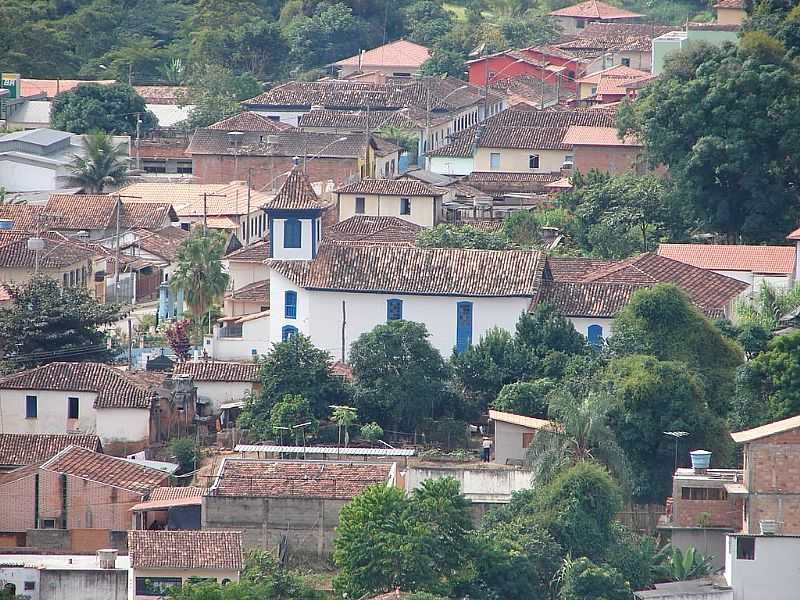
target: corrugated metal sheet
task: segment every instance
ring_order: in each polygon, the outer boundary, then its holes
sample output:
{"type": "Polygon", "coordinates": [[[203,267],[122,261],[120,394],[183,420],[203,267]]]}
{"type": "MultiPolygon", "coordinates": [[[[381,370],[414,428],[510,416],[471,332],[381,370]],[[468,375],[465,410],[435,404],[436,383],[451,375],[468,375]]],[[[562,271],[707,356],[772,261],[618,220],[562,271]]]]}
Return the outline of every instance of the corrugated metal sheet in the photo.
{"type": "Polygon", "coordinates": [[[253,445],[241,444],[234,447],[236,452],[288,453],[325,454],[334,454],[354,456],[413,456],[416,450],[412,449],[368,448],[354,448],[318,447],[287,446],[271,445],[253,445]]]}

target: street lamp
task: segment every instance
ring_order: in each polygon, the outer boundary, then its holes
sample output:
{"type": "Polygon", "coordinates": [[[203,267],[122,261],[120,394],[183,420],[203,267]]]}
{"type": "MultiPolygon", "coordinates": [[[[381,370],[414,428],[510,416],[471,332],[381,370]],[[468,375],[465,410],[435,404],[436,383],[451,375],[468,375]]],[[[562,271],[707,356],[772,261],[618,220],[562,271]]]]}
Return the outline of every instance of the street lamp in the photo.
{"type": "Polygon", "coordinates": [[[334,140],[325,146],[314,155],[310,159],[304,156],[303,161],[303,169],[305,172],[305,168],[308,162],[310,162],[317,158],[328,148],[334,144],[342,142],[348,139],[346,136],[343,136],[334,140]]]}
{"type": "Polygon", "coordinates": [[[664,431],[663,434],[674,438],[675,446],[674,471],[677,471],[678,444],[678,440],[691,434],[685,431],[664,431]]]}

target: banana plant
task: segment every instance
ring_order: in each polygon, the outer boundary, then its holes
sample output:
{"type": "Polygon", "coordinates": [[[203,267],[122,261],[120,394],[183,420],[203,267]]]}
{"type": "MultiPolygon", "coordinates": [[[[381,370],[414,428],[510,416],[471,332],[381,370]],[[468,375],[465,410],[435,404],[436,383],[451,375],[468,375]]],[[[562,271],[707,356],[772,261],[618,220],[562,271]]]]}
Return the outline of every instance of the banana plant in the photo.
{"type": "Polygon", "coordinates": [[[659,552],[655,557],[657,578],[666,581],[684,581],[701,578],[710,574],[713,569],[711,556],[701,554],[693,547],[689,547],[685,551],[667,544],[659,552]]]}

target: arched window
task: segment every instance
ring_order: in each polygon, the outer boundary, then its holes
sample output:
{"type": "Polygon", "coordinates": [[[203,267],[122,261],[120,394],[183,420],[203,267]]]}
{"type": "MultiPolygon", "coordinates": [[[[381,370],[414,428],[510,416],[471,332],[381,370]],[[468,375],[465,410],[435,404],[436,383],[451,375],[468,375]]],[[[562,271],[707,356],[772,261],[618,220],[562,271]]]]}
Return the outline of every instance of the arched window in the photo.
{"type": "Polygon", "coordinates": [[[596,346],[601,345],[603,340],[603,327],[597,324],[593,324],[588,327],[588,343],[596,346]]]}
{"type": "Polygon", "coordinates": [[[301,248],[301,222],[297,219],[287,219],[284,223],[284,248],[301,248]]]}
{"type": "Polygon", "coordinates": [[[282,342],[287,340],[298,332],[297,328],[293,326],[287,325],[282,328],[282,342]]]}
{"type": "Polygon", "coordinates": [[[295,319],[297,314],[297,293],[294,291],[285,291],[285,318],[290,319],[295,319]]]}
{"type": "Polygon", "coordinates": [[[400,320],[403,318],[402,312],[403,308],[403,304],[402,300],[398,299],[388,299],[387,302],[387,321],[400,320]]]}

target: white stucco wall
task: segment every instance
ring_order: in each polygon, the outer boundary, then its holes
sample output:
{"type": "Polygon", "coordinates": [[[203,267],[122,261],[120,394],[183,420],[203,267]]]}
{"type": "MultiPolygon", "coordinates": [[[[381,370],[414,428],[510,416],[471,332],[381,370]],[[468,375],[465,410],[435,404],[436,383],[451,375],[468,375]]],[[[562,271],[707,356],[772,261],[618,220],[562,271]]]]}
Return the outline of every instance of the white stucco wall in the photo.
{"type": "Polygon", "coordinates": [[[431,227],[443,219],[440,197],[437,202],[433,196],[399,196],[372,194],[357,194],[343,193],[339,195],[339,219],[342,221],[358,214],[372,216],[391,216],[400,218],[425,227],[431,227]],[[410,202],[411,214],[401,214],[401,198],[408,198],[410,202]],[[356,213],[356,198],[364,198],[364,213],[356,213]]]}
{"type": "Polygon", "coordinates": [[[596,318],[574,317],[567,317],[572,323],[575,329],[580,333],[586,337],[588,337],[588,330],[589,326],[596,324],[601,326],[603,329],[603,338],[606,339],[611,336],[613,329],[613,319],[607,318],[596,318]]]}
{"type": "Polygon", "coordinates": [[[227,268],[230,279],[229,282],[229,289],[236,290],[253,282],[265,280],[269,277],[269,270],[267,266],[262,263],[254,262],[224,261],[223,264],[227,263],[227,268]]]}
{"type": "Polygon", "coordinates": [[[268,353],[271,349],[270,334],[270,315],[265,316],[242,323],[242,337],[224,338],[218,336],[216,326],[214,336],[204,336],[205,349],[212,358],[219,360],[226,360],[247,361],[253,358],[253,350],[256,349],[256,355],[260,356],[268,353]]]}
{"type": "Polygon", "coordinates": [[[433,156],[428,158],[428,169],[436,173],[446,175],[470,175],[475,169],[473,157],[455,157],[433,156]]]}
{"type": "Polygon", "coordinates": [[[373,329],[377,325],[386,322],[386,300],[399,299],[403,301],[403,319],[424,323],[431,335],[430,342],[446,358],[450,356],[456,343],[456,305],[461,301],[473,302],[472,331],[472,342],[477,343],[481,335],[494,326],[513,331],[520,316],[529,306],[530,298],[480,298],[453,296],[412,295],[371,293],[349,293],[301,289],[274,270],[271,275],[270,296],[271,309],[270,340],[280,342],[282,326],[291,325],[310,337],[315,345],[332,353],[337,360],[341,357],[342,305],[344,300],[346,310],[345,341],[346,353],[358,336],[373,329]],[[284,293],[287,289],[297,291],[297,319],[285,319],[284,293]]]}
{"type": "Polygon", "coordinates": [[[214,579],[220,583],[226,579],[235,582],[239,581],[239,574],[237,571],[221,569],[138,569],[130,568],[128,579],[129,594],[128,598],[132,600],[154,600],[154,596],[137,595],[135,592],[136,588],[135,583],[137,578],[152,578],[161,577],[180,578],[184,584],[191,578],[214,579]]]}
{"type": "Polygon", "coordinates": [[[7,433],[64,433],[78,429],[85,433],[95,433],[97,429],[97,411],[92,407],[96,394],[91,392],[44,391],[27,390],[0,390],[0,431],[7,433]],[[68,397],[79,397],[79,417],[77,421],[67,419],[68,411],[68,397]],[[33,395],[37,397],[37,418],[26,418],[26,395],[33,395]]]}
{"type": "Polygon", "coordinates": [[[276,118],[282,122],[291,124],[296,127],[299,125],[299,118],[308,112],[308,110],[296,111],[265,110],[259,110],[254,110],[253,112],[269,118],[276,118]]]}
{"type": "Polygon", "coordinates": [[[486,148],[482,147],[476,151],[474,162],[476,171],[484,171],[514,172],[523,173],[546,173],[559,172],[568,156],[574,153],[570,150],[517,149],[499,148],[486,148]],[[530,155],[539,155],[539,168],[529,168],[529,159],[530,155]],[[500,163],[498,168],[491,168],[491,154],[500,154],[500,163]]]}
{"type": "Polygon", "coordinates": [[[462,492],[468,500],[475,502],[506,503],[510,501],[512,493],[530,488],[532,484],[531,472],[514,469],[498,469],[451,467],[426,464],[409,468],[405,473],[406,491],[410,492],[419,488],[424,481],[449,477],[455,478],[459,483],[462,492]]]}
{"type": "Polygon", "coordinates": [[[214,413],[219,412],[220,405],[226,402],[242,400],[251,392],[253,384],[249,382],[196,382],[198,400],[209,400],[209,409],[214,413]]]}
{"type": "Polygon", "coordinates": [[[530,433],[535,433],[534,429],[500,421],[494,421],[495,432],[494,445],[493,450],[495,463],[505,465],[508,459],[517,460],[524,460],[528,448],[523,445],[523,434],[530,433]]]}
{"type": "MultiPolygon", "coordinates": [[[[6,584],[13,584],[16,589],[16,593],[18,597],[23,597],[29,600],[39,600],[40,596],[40,571],[38,568],[25,566],[2,566],[0,569],[0,588],[6,584]],[[34,586],[34,590],[26,590],[24,586],[26,582],[32,582],[34,586]]],[[[3,562],[12,563],[14,559],[10,554],[3,557],[3,562]]],[[[25,561],[19,559],[19,563],[25,564],[25,561]]]]}
{"type": "Polygon", "coordinates": [[[273,245],[273,255],[275,259],[292,260],[311,259],[311,250],[314,220],[310,219],[300,219],[301,229],[301,246],[298,248],[284,248],[284,227],[286,219],[273,219],[272,234],[274,236],[273,245]]]}
{"type": "Polygon", "coordinates": [[[53,166],[46,167],[8,159],[0,159],[0,185],[10,192],[23,191],[39,191],[54,190],[58,188],[57,181],[57,168],[53,166]]]}
{"type": "Polygon", "coordinates": [[[737,537],[728,536],[725,576],[728,583],[734,590],[734,600],[753,600],[757,599],[782,600],[797,600],[800,587],[800,570],[797,565],[800,558],[800,537],[766,536],[755,536],[755,560],[737,559],[737,537]]]}
{"type": "Polygon", "coordinates": [[[97,409],[97,434],[104,445],[115,442],[139,442],[149,440],[149,419],[150,413],[149,409],[113,408],[97,409]]]}

